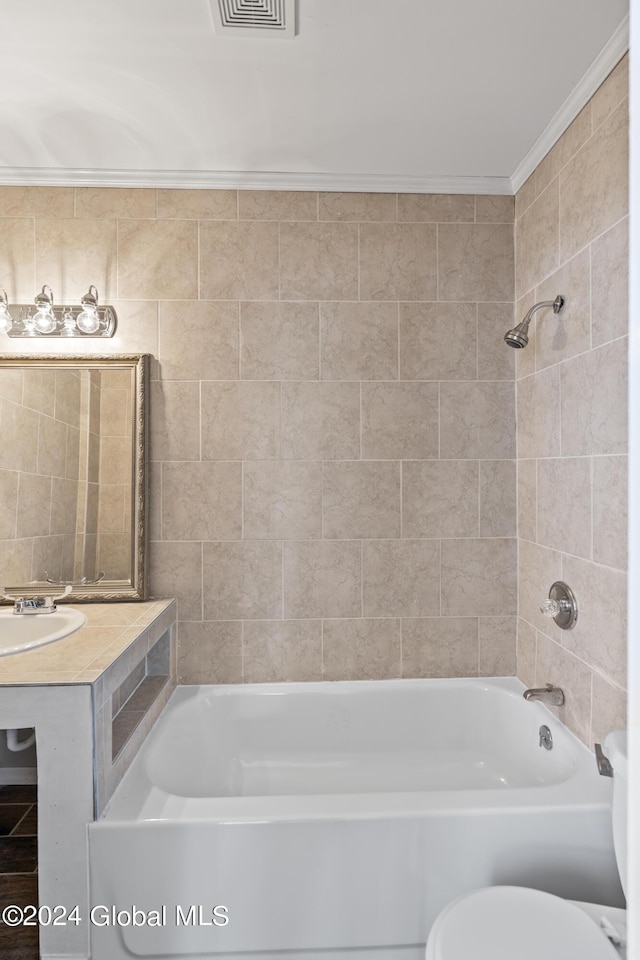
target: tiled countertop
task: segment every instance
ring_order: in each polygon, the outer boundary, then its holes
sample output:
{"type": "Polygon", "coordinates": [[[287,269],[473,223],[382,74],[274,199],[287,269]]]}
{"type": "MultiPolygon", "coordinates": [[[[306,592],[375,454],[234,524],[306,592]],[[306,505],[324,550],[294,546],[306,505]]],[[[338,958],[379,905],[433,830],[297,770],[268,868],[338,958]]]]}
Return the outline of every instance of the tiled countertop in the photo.
{"type": "Polygon", "coordinates": [[[144,644],[143,635],[148,631],[155,638],[175,621],[175,599],[162,599],[143,602],[70,604],[85,613],[88,621],[82,628],[64,639],[27,651],[0,658],[0,685],[69,684],[92,684],[136,641],[144,644]]]}

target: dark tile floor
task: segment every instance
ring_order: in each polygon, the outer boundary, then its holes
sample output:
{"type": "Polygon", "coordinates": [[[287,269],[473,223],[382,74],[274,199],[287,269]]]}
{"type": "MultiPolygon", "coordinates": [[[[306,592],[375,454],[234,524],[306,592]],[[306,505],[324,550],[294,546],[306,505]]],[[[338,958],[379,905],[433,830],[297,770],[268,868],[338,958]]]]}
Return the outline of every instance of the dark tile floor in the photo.
{"type": "MultiPolygon", "coordinates": [[[[38,905],[37,855],[37,789],[35,785],[0,786],[0,911],[6,906],[14,904],[23,908],[29,905],[38,905]]],[[[5,960],[39,960],[38,927],[7,927],[0,921],[0,959],[5,960]]]]}

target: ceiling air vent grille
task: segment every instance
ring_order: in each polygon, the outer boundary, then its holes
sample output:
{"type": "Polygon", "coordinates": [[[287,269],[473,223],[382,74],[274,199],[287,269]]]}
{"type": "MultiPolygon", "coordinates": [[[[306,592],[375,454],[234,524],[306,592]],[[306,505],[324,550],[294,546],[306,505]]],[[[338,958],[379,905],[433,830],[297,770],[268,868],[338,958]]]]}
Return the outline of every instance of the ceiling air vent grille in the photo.
{"type": "Polygon", "coordinates": [[[291,38],[295,36],[295,0],[211,0],[212,9],[216,34],[239,37],[256,37],[291,38]]]}

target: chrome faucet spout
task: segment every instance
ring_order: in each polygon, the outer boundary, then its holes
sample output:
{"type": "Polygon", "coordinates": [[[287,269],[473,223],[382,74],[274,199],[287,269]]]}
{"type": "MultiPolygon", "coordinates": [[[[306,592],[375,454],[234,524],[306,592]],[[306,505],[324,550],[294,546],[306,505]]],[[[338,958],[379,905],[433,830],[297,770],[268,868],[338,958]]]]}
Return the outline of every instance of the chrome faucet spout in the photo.
{"type": "Polygon", "coordinates": [[[565,701],[565,696],[562,689],[548,683],[542,688],[530,688],[524,691],[523,696],[528,701],[536,700],[554,706],[562,706],[565,701]]]}

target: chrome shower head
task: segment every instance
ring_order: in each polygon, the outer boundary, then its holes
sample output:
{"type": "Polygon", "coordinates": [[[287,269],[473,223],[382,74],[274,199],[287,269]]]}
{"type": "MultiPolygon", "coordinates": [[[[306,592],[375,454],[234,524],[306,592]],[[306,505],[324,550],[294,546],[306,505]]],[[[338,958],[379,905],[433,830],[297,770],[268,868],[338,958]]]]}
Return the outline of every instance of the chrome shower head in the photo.
{"type": "Polygon", "coordinates": [[[529,341],[528,332],[529,324],[534,313],[541,308],[546,307],[552,307],[554,314],[559,314],[564,306],[565,298],[561,295],[557,295],[554,301],[544,301],[537,304],[530,308],[522,322],[505,334],[504,341],[510,346],[514,348],[519,349],[526,347],[529,341]]]}
{"type": "Polygon", "coordinates": [[[519,349],[526,347],[529,341],[528,334],[529,321],[523,321],[514,328],[508,331],[504,337],[504,341],[510,346],[514,348],[519,349]]]}

